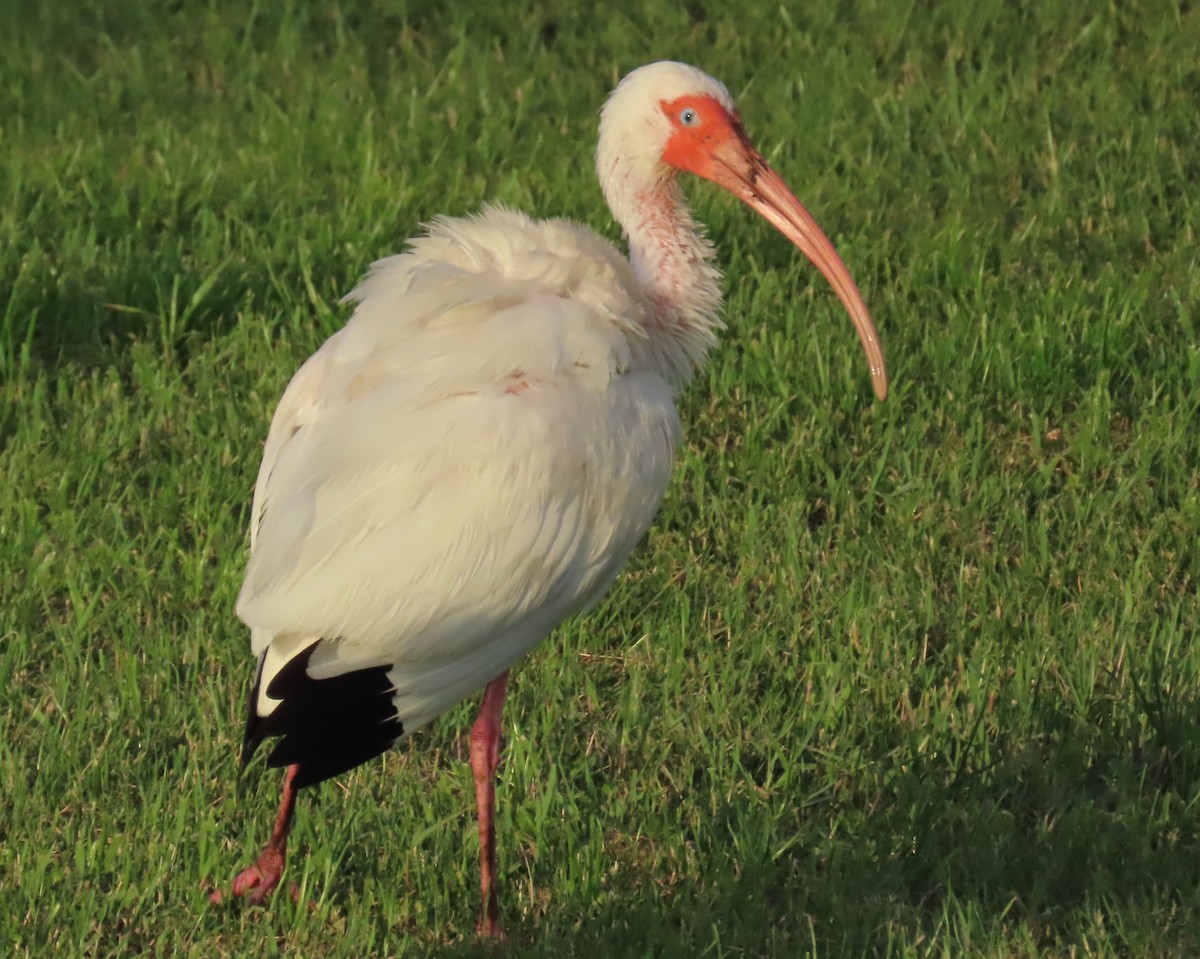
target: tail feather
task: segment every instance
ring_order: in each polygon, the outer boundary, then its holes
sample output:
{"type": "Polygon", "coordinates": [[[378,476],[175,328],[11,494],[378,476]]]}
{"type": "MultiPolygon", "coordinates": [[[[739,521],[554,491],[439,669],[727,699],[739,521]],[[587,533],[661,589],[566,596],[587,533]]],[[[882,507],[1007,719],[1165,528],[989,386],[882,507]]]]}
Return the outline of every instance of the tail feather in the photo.
{"type": "Polygon", "coordinates": [[[254,678],[247,695],[245,729],[239,764],[239,775],[243,772],[265,737],[262,721],[258,715],[256,705],[258,700],[265,654],[259,657],[254,678]]]}
{"type": "Polygon", "coordinates": [[[277,767],[298,764],[299,768],[293,780],[295,787],[315,784],[346,771],[386,751],[405,731],[396,713],[392,697],[394,690],[386,665],[360,669],[323,679],[312,679],[306,667],[322,639],[303,649],[267,680],[267,696],[280,701],[270,713],[260,716],[257,705],[264,676],[261,659],[248,701],[246,729],[241,760],[243,768],[265,739],[279,737],[268,757],[268,765],[277,767]]]}

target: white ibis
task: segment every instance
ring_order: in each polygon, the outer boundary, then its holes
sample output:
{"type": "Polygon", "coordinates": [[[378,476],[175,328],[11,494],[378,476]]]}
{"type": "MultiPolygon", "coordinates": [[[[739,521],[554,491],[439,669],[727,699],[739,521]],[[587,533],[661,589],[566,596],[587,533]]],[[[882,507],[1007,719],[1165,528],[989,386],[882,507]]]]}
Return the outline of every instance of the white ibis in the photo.
{"type": "Polygon", "coordinates": [[[868,358],[875,394],[886,397],[887,375],[877,333],[851,276],[824,233],[750,142],[725,86],[689,65],[660,61],[624,77],[602,109],[596,166],[606,200],[629,240],[629,259],[585,226],[492,208],[470,218],[439,218],[401,254],[380,260],[347,299],[357,305],[350,320],[307,361],[291,381],[274,415],[255,489],[249,563],[237,606],[259,663],[249,698],[243,764],[265,738],[277,737],[267,762],[287,769],[275,829],[257,861],[233,880],[232,893],[261,903],[280,881],[297,790],[343,772],[381,753],[481,687],[486,687],[470,741],[481,849],[481,935],[500,936],[493,816],[501,714],[509,669],[562,621],[599,600],[653,520],[668,481],[680,428],[674,400],[715,343],[722,297],[713,248],[684,203],[676,174],[689,171],[726,188],[767,219],[819,267],[850,314],[868,358]]]}

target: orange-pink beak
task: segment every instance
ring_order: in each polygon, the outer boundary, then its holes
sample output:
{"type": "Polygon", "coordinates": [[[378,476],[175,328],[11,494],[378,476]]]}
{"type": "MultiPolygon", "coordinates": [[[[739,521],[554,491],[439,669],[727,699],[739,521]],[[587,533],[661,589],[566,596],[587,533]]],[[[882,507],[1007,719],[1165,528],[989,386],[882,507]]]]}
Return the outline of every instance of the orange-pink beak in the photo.
{"type": "Polygon", "coordinates": [[[854,324],[868,361],[874,392],[880,400],[886,399],[889,385],[885,359],[877,330],[853,278],[831,242],[815,220],[761,155],[742,136],[720,143],[712,153],[713,164],[707,172],[709,178],[732,192],[771,223],[801,251],[822,273],[834,289],[854,324]]]}

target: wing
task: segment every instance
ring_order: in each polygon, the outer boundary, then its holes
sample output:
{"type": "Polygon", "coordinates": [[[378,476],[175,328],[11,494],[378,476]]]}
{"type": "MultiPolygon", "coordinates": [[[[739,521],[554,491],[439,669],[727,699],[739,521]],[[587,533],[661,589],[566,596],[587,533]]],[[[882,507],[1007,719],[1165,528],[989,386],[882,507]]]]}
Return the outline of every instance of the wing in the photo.
{"type": "MultiPolygon", "coordinates": [[[[440,251],[436,260],[408,254],[382,262],[355,295],[360,304],[352,320],[304,365],[286,392],[270,431],[255,496],[251,557],[237,612],[250,626],[261,669],[247,737],[251,749],[263,735],[284,734],[272,762],[299,761],[306,745],[337,757],[306,762],[327,776],[361,760],[353,748],[324,740],[358,702],[366,715],[334,738],[372,742],[369,755],[423,724],[506,669],[561,621],[601,595],[653,518],[668,480],[678,427],[671,390],[659,377],[631,369],[628,334],[613,318],[610,302],[579,292],[580,257],[568,257],[573,286],[566,296],[549,265],[534,279],[499,274],[493,264],[460,266],[440,251]]],[[[602,259],[592,268],[611,282],[611,266],[602,259]]]]}

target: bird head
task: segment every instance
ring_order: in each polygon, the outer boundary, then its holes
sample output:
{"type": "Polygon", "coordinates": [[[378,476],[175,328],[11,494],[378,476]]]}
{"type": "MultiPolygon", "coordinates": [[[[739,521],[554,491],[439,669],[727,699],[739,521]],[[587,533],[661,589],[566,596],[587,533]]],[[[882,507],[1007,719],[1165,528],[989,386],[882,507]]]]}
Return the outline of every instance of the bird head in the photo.
{"type": "Polygon", "coordinates": [[[645,190],[671,189],[679,172],[689,172],[722,186],[747,204],[787,237],[824,274],[851,317],[867,357],[876,395],[883,400],[889,391],[886,365],[876,329],[853,278],[822,229],[750,141],[727,88],[711,76],[686,64],[662,61],[636,69],[622,80],[602,108],[596,168],[616,218],[625,224],[622,208],[641,202],[645,190]]]}

